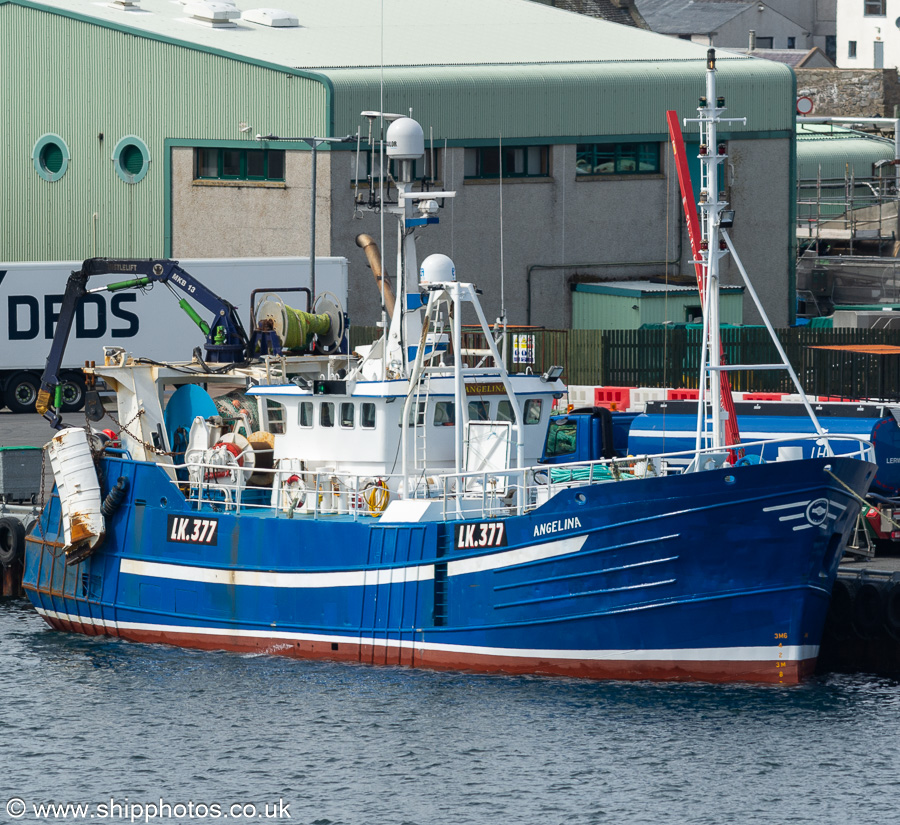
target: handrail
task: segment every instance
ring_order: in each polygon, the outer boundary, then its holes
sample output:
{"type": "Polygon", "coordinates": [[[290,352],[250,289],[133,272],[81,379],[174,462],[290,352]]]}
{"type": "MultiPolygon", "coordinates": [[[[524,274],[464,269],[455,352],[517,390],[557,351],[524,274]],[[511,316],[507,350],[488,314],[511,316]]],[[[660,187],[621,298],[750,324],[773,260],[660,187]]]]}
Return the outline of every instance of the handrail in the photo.
{"type": "MultiPolygon", "coordinates": [[[[326,517],[379,518],[402,489],[403,474],[347,473],[334,468],[302,469],[299,459],[287,459],[279,467],[261,468],[194,462],[167,466],[187,473],[188,481],[180,484],[190,505],[239,514],[245,510],[269,513],[274,518],[321,518],[326,517]],[[246,482],[254,474],[267,479],[263,484],[251,485],[246,482]],[[209,471],[224,472],[228,476],[212,476],[209,471]]],[[[601,483],[614,483],[649,477],[678,474],[704,467],[704,455],[713,460],[710,468],[727,469],[725,450],[709,448],[615,458],[466,473],[432,472],[435,484],[408,490],[407,497],[439,503],[438,520],[462,518],[491,518],[529,512],[563,490],[601,483]]],[[[798,434],[744,443],[746,449],[759,448],[760,461],[771,461],[779,445],[823,441],[819,434],[798,434]]],[[[839,455],[874,460],[874,445],[863,436],[827,435],[832,444],[851,442],[858,447],[839,455]]],[[[109,451],[116,457],[128,454],[116,448],[109,451]]]]}

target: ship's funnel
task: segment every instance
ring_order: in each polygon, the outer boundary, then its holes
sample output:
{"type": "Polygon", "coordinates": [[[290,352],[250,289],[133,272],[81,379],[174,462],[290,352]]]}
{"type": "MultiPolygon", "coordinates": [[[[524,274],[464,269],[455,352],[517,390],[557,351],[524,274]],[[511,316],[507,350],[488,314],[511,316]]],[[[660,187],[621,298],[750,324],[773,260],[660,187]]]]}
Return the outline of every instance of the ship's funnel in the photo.
{"type": "Polygon", "coordinates": [[[359,234],[356,238],[356,244],[363,249],[379,290],[379,292],[383,292],[385,309],[388,316],[393,316],[395,304],[395,296],[388,280],[382,272],[379,249],[377,244],[372,237],[366,234],[359,234]]]}

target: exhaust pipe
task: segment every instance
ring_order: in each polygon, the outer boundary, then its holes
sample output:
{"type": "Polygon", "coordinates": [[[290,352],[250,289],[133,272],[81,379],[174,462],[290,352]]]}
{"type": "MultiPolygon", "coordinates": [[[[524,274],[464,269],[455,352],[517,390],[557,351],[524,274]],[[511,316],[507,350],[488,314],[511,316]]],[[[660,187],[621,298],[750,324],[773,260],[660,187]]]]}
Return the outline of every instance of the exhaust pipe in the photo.
{"type": "Polygon", "coordinates": [[[382,272],[378,245],[370,235],[360,233],[356,238],[356,244],[364,250],[369,265],[373,273],[379,292],[383,292],[385,307],[388,316],[393,316],[395,304],[395,296],[389,282],[382,272]]]}

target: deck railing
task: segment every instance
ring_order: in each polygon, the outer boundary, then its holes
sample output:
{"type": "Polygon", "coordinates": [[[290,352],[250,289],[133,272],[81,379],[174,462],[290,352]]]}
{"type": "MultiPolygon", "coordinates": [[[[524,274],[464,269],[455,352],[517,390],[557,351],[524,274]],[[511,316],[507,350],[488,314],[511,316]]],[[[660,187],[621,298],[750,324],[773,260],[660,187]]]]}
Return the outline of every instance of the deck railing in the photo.
{"type": "MultiPolygon", "coordinates": [[[[706,470],[726,468],[732,458],[727,450],[709,448],[671,453],[473,473],[427,473],[408,480],[407,498],[430,501],[434,509],[422,516],[426,521],[457,519],[484,519],[523,514],[540,506],[562,490],[681,473],[688,467],[706,470]]],[[[404,479],[399,475],[377,476],[339,472],[333,469],[314,471],[301,469],[299,461],[287,460],[274,469],[267,470],[198,462],[168,468],[179,476],[183,491],[196,509],[238,513],[245,511],[267,511],[275,518],[380,517],[399,496],[404,479]],[[248,484],[253,473],[269,476],[262,483],[248,484]]],[[[828,453],[823,439],[817,435],[794,435],[741,445],[752,452],[758,446],[761,461],[788,460],[778,452],[781,446],[812,440],[812,456],[823,457],[828,453]]],[[[852,445],[840,455],[874,460],[872,444],[861,437],[839,436],[828,439],[832,446],[841,442],[852,445]]]]}

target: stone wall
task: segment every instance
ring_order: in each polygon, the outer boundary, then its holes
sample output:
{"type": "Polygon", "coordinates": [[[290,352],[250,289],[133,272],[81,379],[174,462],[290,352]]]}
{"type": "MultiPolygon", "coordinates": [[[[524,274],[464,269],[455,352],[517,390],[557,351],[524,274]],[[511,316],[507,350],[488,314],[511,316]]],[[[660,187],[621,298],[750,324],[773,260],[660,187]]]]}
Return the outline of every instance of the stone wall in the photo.
{"type": "Polygon", "coordinates": [[[896,69],[806,69],[800,68],[796,71],[798,96],[809,96],[814,102],[813,116],[827,116],[894,117],[894,106],[900,106],[900,83],[896,69]]]}

